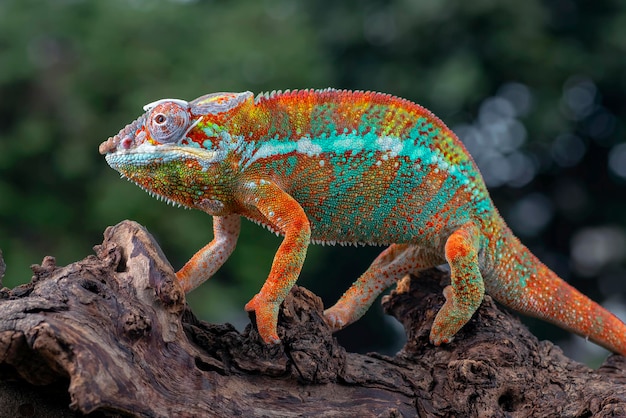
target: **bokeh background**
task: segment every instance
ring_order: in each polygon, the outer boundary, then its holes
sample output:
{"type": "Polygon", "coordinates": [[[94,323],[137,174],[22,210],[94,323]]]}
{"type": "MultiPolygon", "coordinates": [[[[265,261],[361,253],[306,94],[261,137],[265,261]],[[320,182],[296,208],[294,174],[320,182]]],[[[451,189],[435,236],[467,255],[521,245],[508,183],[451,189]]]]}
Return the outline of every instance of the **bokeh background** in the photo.
{"type": "MultiPolygon", "coordinates": [[[[0,0],[0,245],[8,267],[4,285],[11,287],[30,280],[29,266],[52,254],[62,266],[92,254],[92,246],[101,242],[104,227],[131,218],[146,226],[157,238],[176,269],[211,238],[211,218],[202,213],[169,207],[119,177],[97,152],[98,144],[138,116],[144,104],[163,97],[190,99],[209,92],[331,87],[383,91],[410,99],[430,108],[458,133],[476,159],[500,211],[520,238],[561,276],[626,320],[626,2],[619,0],[386,0],[343,1],[325,0],[172,1],[158,0],[0,0]]],[[[262,285],[280,240],[265,230],[246,222],[236,252],[216,276],[188,297],[197,314],[208,321],[233,323],[241,329],[248,322],[242,306],[262,285]]],[[[331,305],[378,254],[380,248],[311,247],[300,281],[331,305]]],[[[362,320],[337,335],[350,350],[394,353],[402,344],[403,332],[392,318],[384,317],[378,302],[362,320]]],[[[568,354],[594,365],[607,352],[544,322],[525,319],[537,336],[558,342],[568,354]]]]}

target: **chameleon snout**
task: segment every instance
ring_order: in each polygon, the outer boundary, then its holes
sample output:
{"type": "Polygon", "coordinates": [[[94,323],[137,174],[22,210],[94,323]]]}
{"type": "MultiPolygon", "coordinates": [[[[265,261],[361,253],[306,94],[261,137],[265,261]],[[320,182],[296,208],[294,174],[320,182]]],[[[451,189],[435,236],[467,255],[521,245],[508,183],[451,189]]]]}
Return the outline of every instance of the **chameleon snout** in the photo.
{"type": "Polygon", "coordinates": [[[108,139],[99,146],[99,150],[100,154],[104,155],[116,152],[118,150],[127,150],[131,148],[135,142],[133,138],[129,135],[125,135],[121,137],[121,139],[119,135],[108,139]]]}
{"type": "Polygon", "coordinates": [[[145,134],[141,136],[145,116],[142,116],[137,119],[123,128],[117,135],[110,137],[99,146],[99,153],[102,155],[113,153],[119,150],[128,150],[136,143],[138,139],[143,139],[145,134]]]}
{"type": "Polygon", "coordinates": [[[117,149],[115,137],[109,137],[107,140],[100,144],[99,148],[99,152],[101,155],[105,155],[113,152],[117,149]]]}

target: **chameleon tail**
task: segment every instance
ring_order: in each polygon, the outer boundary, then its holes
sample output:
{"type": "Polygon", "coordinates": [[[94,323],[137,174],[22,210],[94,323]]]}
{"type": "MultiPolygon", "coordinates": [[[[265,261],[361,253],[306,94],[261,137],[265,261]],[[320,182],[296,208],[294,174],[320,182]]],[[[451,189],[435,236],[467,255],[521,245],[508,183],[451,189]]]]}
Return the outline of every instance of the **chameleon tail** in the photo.
{"type": "Polygon", "coordinates": [[[568,284],[542,263],[516,238],[507,226],[502,226],[499,252],[500,256],[492,261],[494,267],[492,273],[500,280],[485,280],[488,293],[503,304],[525,314],[545,320],[588,339],[601,346],[616,353],[626,356],[626,325],[614,315],[590,299],[568,284]]]}

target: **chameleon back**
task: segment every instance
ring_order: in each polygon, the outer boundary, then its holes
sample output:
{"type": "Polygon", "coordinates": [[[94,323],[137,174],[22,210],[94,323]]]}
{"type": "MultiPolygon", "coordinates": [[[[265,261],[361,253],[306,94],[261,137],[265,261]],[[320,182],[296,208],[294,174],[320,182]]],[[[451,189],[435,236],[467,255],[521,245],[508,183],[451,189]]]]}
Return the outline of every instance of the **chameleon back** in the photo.
{"type": "MultiPolygon", "coordinates": [[[[258,96],[249,112],[233,120],[232,132],[254,146],[241,156],[244,171],[270,177],[302,205],[310,221],[313,241],[381,244],[414,242],[422,245],[445,241],[447,233],[472,218],[486,218],[494,211],[482,179],[473,161],[456,136],[442,122],[426,109],[409,101],[381,93],[328,90],[316,91],[308,90],[258,96]]],[[[253,221],[263,222],[251,213],[253,221]]]]}

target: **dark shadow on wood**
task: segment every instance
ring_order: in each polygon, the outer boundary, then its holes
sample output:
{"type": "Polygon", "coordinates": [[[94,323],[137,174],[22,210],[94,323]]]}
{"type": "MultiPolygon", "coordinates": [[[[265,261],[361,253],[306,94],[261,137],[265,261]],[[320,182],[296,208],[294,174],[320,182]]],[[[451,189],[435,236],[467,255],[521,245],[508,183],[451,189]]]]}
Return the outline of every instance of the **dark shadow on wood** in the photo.
{"type": "Polygon", "coordinates": [[[34,268],[33,282],[0,293],[0,416],[32,416],[71,417],[83,413],[149,417],[240,416],[410,417],[415,416],[569,416],[573,417],[626,416],[626,359],[613,354],[597,371],[566,358],[559,348],[548,342],[539,342],[515,318],[499,309],[488,296],[473,319],[458,334],[454,343],[436,348],[427,341],[433,318],[443,302],[442,289],[448,274],[434,269],[398,283],[397,289],[383,299],[384,310],[398,319],[407,330],[408,342],[396,356],[349,354],[336,342],[322,318],[322,302],[305,288],[295,287],[282,306],[279,321],[280,346],[267,347],[250,325],[242,334],[229,325],[217,325],[199,321],[185,305],[185,299],[170,266],[153,238],[138,224],[126,221],[106,230],[104,243],[96,247],[96,255],[62,268],[50,256],[34,268]],[[60,406],[71,402],[70,409],[60,406]]]}

